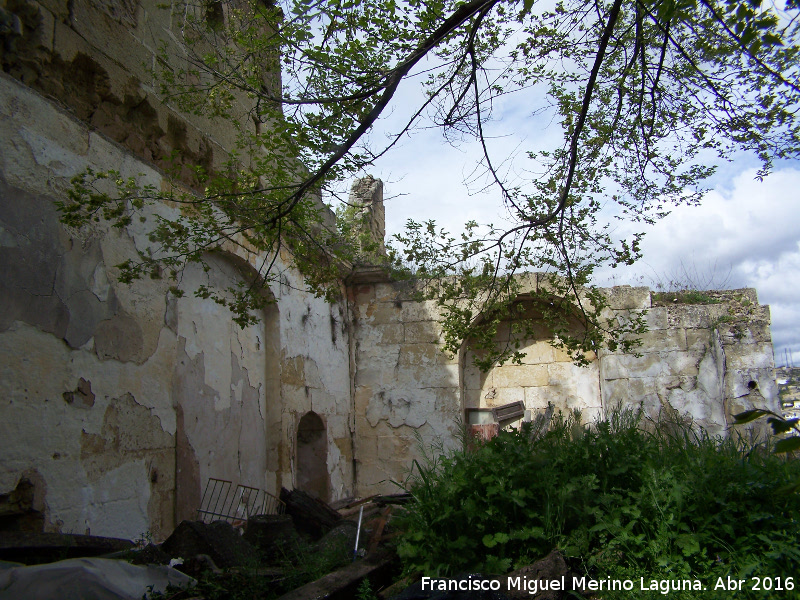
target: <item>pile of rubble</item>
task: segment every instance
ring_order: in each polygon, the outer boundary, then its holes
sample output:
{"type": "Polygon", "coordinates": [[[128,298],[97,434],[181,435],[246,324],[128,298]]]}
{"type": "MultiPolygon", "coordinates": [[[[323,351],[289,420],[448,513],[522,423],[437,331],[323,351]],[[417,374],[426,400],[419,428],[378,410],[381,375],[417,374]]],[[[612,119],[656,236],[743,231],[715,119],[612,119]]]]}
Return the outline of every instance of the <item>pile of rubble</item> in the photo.
{"type": "MultiPolygon", "coordinates": [[[[100,600],[139,600],[149,593],[164,593],[168,586],[191,588],[201,576],[255,568],[264,579],[280,586],[287,561],[302,555],[337,554],[341,563],[352,562],[354,566],[342,570],[344,574],[317,585],[332,588],[318,597],[351,597],[348,590],[364,577],[388,566],[395,556],[391,551],[375,552],[382,538],[387,537],[387,523],[391,508],[377,505],[374,498],[342,504],[338,510],[300,490],[284,491],[280,494],[284,513],[252,516],[244,521],[183,521],[163,543],[136,546],[132,541],[92,536],[51,533],[0,532],[0,598],[62,599],[91,597],[100,600]],[[354,560],[368,554],[368,560],[354,560]]],[[[310,597],[304,586],[285,597],[299,598],[310,597]]]]}

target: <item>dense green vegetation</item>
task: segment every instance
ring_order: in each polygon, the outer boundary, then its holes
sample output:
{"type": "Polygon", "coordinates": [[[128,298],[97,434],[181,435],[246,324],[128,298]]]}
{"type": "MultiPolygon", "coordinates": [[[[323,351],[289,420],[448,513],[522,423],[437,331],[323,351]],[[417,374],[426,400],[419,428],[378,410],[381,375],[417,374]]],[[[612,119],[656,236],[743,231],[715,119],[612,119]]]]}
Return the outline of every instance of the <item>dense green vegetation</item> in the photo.
{"type": "Polygon", "coordinates": [[[657,597],[661,592],[639,592],[640,579],[697,579],[706,586],[705,592],[670,592],[670,598],[731,598],[731,592],[714,589],[718,577],[747,579],[746,589],[735,593],[735,598],[796,597],[798,591],[755,592],[750,577],[769,577],[772,588],[786,587],[788,576],[796,586],[800,563],[800,495],[790,483],[800,481],[800,462],[732,437],[722,440],[685,425],[644,423],[639,415],[622,411],[606,421],[583,427],[578,416],[559,416],[545,435],[532,439],[528,431],[506,432],[470,451],[456,451],[415,465],[415,480],[411,489],[416,500],[404,518],[405,535],[398,549],[408,571],[433,576],[478,570],[488,573],[503,573],[541,558],[558,547],[576,570],[595,578],[632,579],[635,591],[604,593],[603,598],[657,597]]]}

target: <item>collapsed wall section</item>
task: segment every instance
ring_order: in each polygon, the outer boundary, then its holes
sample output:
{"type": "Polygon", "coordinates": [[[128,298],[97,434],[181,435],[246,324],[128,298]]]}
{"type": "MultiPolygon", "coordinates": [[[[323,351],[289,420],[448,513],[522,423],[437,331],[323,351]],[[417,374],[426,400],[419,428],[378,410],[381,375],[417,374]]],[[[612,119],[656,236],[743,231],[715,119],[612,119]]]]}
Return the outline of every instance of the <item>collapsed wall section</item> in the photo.
{"type": "Polygon", "coordinates": [[[603,407],[608,408],[619,402],[627,404],[641,402],[647,413],[655,418],[660,413],[671,417],[687,415],[714,434],[724,434],[731,426],[735,414],[757,407],[779,412],[770,329],[769,306],[760,306],[754,289],[682,293],[653,293],[649,289],[623,286],[608,291],[617,318],[624,318],[625,311],[647,311],[648,332],[641,336],[642,345],[637,351],[639,355],[607,352],[601,355],[600,366],[603,407]]]}
{"type": "MultiPolygon", "coordinates": [[[[489,411],[518,401],[529,419],[546,410],[550,403],[563,412],[579,410],[585,424],[619,407],[643,408],[647,417],[689,420],[715,434],[727,434],[736,413],[759,406],[778,412],[768,307],[758,305],[755,290],[748,289],[670,297],[654,294],[649,289],[621,286],[603,290],[609,304],[604,317],[622,322],[643,311],[649,328],[635,354],[604,351],[587,354],[588,366],[576,366],[566,352],[551,345],[552,336],[543,323],[532,339],[516,340],[525,354],[521,364],[496,365],[485,373],[475,367],[469,341],[465,342],[459,357],[449,358],[440,351],[442,316],[435,301],[413,301],[413,284],[378,280],[373,283],[362,280],[352,285],[350,298],[354,308],[354,386],[358,492],[362,495],[396,490],[390,482],[404,479],[414,458],[421,459],[420,446],[459,446],[463,424],[470,421],[472,411],[489,411]]],[[[501,346],[512,336],[508,322],[500,324],[496,340],[501,346]]],[[[520,296],[527,316],[535,318],[536,306],[520,296]]],[[[542,275],[523,275],[531,285],[541,285],[542,275]]]]}

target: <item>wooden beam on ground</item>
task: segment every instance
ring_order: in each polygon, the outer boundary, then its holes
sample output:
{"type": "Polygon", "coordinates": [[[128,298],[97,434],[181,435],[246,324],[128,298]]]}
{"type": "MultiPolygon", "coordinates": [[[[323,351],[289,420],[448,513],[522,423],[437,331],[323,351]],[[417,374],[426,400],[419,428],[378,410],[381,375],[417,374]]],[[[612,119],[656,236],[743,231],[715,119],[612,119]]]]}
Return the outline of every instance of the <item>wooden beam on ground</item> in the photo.
{"type": "Polygon", "coordinates": [[[342,568],[281,596],[278,600],[351,600],[356,597],[359,584],[364,578],[378,576],[383,569],[389,570],[396,555],[392,549],[383,548],[343,568],[342,568]]]}
{"type": "Polygon", "coordinates": [[[376,550],[393,507],[390,505],[383,510],[379,519],[378,520],[377,525],[372,535],[367,548],[367,552],[371,553],[376,550]]]}

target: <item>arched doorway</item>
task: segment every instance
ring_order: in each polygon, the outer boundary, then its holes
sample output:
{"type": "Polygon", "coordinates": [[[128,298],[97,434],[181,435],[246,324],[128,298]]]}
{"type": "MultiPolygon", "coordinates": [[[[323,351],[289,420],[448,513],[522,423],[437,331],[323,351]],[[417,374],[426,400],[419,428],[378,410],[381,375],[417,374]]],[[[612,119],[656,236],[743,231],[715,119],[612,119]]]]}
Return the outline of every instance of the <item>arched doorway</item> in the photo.
{"type": "MultiPolygon", "coordinates": [[[[498,348],[511,346],[524,355],[520,364],[510,363],[495,365],[486,372],[482,372],[473,362],[476,351],[472,348],[470,339],[462,345],[461,370],[461,390],[466,423],[488,429],[498,424],[501,428],[511,423],[496,422],[498,409],[514,404],[525,411],[525,418],[534,418],[537,413],[545,411],[550,404],[562,412],[580,409],[584,422],[590,422],[602,414],[599,380],[599,363],[592,352],[587,366],[577,366],[566,351],[551,345],[554,335],[542,311],[542,300],[521,296],[518,300],[517,318],[529,321],[532,326],[527,334],[515,333],[511,321],[500,321],[495,339],[498,348]]],[[[578,335],[583,326],[578,319],[566,312],[566,321],[571,335],[578,335]]],[[[513,414],[518,415],[520,411],[514,410],[513,414]]],[[[512,425],[522,422],[521,418],[512,425]]]]}
{"type": "Polygon", "coordinates": [[[325,424],[319,415],[312,411],[305,414],[300,420],[297,430],[297,452],[296,487],[315,496],[324,501],[328,501],[329,491],[329,482],[327,466],[327,436],[325,424]]]}

